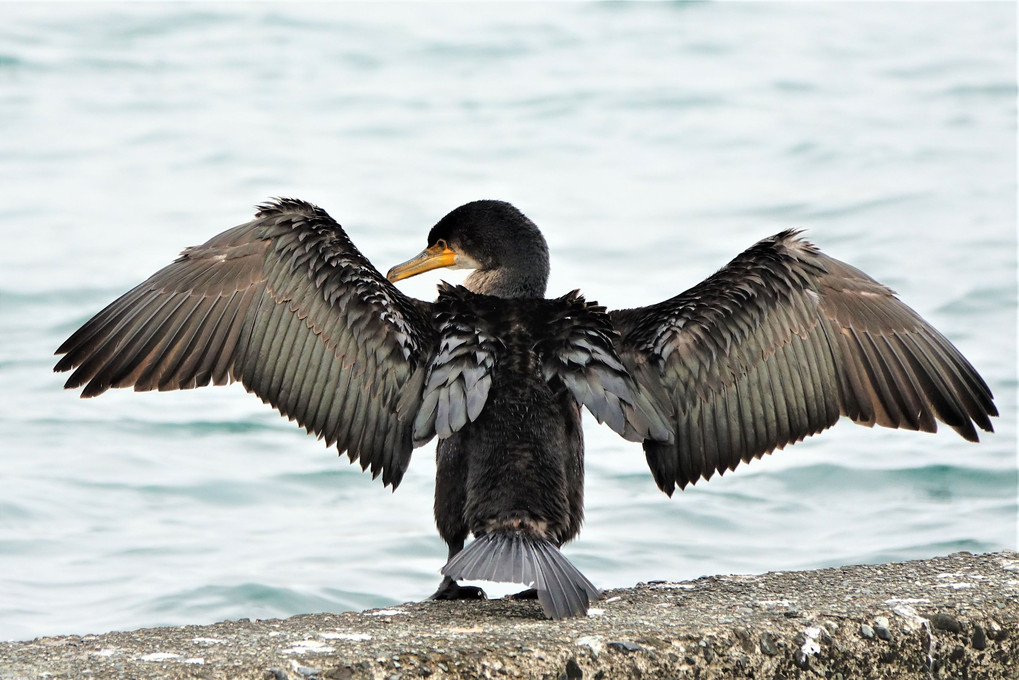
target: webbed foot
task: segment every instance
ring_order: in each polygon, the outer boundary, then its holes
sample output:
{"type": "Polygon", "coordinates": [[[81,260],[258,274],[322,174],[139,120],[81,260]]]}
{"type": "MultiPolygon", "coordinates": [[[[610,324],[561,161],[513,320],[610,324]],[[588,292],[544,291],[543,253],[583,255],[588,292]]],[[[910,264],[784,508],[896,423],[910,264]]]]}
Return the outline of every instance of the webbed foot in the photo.
{"type": "Polygon", "coordinates": [[[507,599],[516,600],[529,600],[538,599],[538,596],[536,588],[531,588],[506,596],[507,599]]]}
{"type": "Polygon", "coordinates": [[[479,599],[487,599],[487,595],[481,588],[474,586],[462,586],[449,577],[445,577],[437,590],[429,599],[438,600],[479,599]]]}

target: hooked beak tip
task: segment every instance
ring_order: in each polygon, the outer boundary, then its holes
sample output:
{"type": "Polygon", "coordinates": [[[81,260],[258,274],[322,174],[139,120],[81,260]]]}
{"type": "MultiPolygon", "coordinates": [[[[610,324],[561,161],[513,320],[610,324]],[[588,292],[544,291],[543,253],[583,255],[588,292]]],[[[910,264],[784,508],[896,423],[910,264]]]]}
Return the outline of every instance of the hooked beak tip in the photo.
{"type": "Polygon", "coordinates": [[[437,268],[453,266],[456,262],[456,252],[446,247],[438,245],[433,245],[424,250],[416,256],[391,268],[386,275],[388,280],[393,283],[437,268]]]}

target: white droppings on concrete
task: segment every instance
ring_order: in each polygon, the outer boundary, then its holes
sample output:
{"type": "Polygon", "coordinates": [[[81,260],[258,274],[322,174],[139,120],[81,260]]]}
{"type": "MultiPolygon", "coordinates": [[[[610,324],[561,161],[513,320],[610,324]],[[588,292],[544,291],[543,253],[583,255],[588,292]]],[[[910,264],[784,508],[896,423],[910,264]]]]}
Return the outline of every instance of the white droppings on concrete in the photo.
{"type": "Polygon", "coordinates": [[[822,650],[817,640],[821,633],[820,627],[810,627],[803,631],[805,640],[800,650],[805,656],[809,656],[817,654],[822,650]]]}
{"type": "Polygon", "coordinates": [[[227,642],[219,638],[205,637],[196,637],[192,639],[192,643],[203,645],[224,644],[227,642]]]}
{"type": "Polygon", "coordinates": [[[318,676],[320,672],[318,669],[302,665],[295,660],[290,660],[291,668],[301,676],[304,677],[314,677],[318,676]]]}
{"type": "Polygon", "coordinates": [[[909,632],[917,632],[922,631],[926,632],[928,650],[925,659],[927,670],[933,673],[934,665],[934,660],[937,648],[937,641],[932,632],[930,622],[925,618],[919,615],[918,612],[907,604],[900,604],[893,608],[893,612],[905,619],[904,626],[909,632]]]}
{"type": "Polygon", "coordinates": [[[89,652],[90,655],[100,657],[107,658],[112,656],[123,651],[119,648],[113,647],[105,648],[98,651],[93,651],[89,652]]]}
{"type": "Polygon", "coordinates": [[[156,662],[172,661],[183,660],[180,654],[165,652],[155,652],[138,657],[141,661],[156,662]]]}
{"type": "Polygon", "coordinates": [[[369,641],[373,638],[371,635],[363,633],[350,633],[335,631],[328,631],[320,633],[319,636],[325,639],[332,639],[354,641],[369,641]]]}
{"type": "Polygon", "coordinates": [[[923,628],[927,621],[925,618],[921,617],[915,609],[907,604],[899,604],[891,610],[896,614],[904,619],[904,625],[906,629],[912,632],[918,631],[923,628]]]}
{"type": "Polygon", "coordinates": [[[293,643],[293,646],[282,651],[283,654],[298,654],[321,653],[330,653],[335,652],[335,648],[326,644],[320,640],[311,639],[307,639],[293,643]]]}
{"type": "Polygon", "coordinates": [[[575,641],[575,645],[583,647],[588,647],[595,657],[604,652],[606,648],[605,644],[600,637],[594,636],[582,636],[575,641]]]}

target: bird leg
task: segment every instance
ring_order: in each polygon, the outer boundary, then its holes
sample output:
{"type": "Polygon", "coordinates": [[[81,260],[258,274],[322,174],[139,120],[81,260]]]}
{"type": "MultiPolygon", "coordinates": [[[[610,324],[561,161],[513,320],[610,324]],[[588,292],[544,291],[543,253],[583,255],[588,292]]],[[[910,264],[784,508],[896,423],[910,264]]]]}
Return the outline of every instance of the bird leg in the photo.
{"type": "MultiPolygon", "coordinates": [[[[445,576],[434,594],[428,599],[439,600],[478,599],[487,599],[487,595],[481,588],[474,586],[462,586],[450,577],[445,576]]],[[[464,544],[464,540],[460,539],[449,543],[448,561],[463,549],[464,544]]]]}

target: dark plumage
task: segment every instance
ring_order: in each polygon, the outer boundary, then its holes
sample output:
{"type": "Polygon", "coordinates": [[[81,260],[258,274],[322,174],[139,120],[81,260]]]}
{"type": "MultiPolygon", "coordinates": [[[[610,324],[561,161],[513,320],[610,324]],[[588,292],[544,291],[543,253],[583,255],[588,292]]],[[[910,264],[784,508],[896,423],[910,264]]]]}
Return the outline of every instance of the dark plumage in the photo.
{"type": "Polygon", "coordinates": [[[191,249],[93,317],[58,348],[57,372],[75,369],[65,385],[90,398],[112,387],[184,389],[234,380],[396,488],[415,448],[438,436],[435,518],[450,555],[436,598],[479,597],[482,591],[457,584],[458,579],[510,581],[532,586],[546,614],[554,618],[583,614],[598,591],[557,549],[578,534],[583,514],[583,447],[580,406],[630,441],[642,441],[654,480],[667,494],[832,426],[842,414],[859,423],[934,432],[940,419],[969,441],[977,441],[976,427],[992,432],[989,416],[997,415],[989,388],[957,349],[886,288],[853,267],[828,257],[790,230],[762,240],[705,281],[669,300],[638,309],[608,311],[575,293],[545,300],[550,257],[538,228],[509,203],[481,200],[456,209],[437,223],[422,254],[382,275],[358,252],[339,225],[313,204],[286,199],[261,206],[256,218],[191,249]],[[434,304],[406,297],[390,282],[437,267],[472,268],[464,286],[441,285],[434,304]]]}

